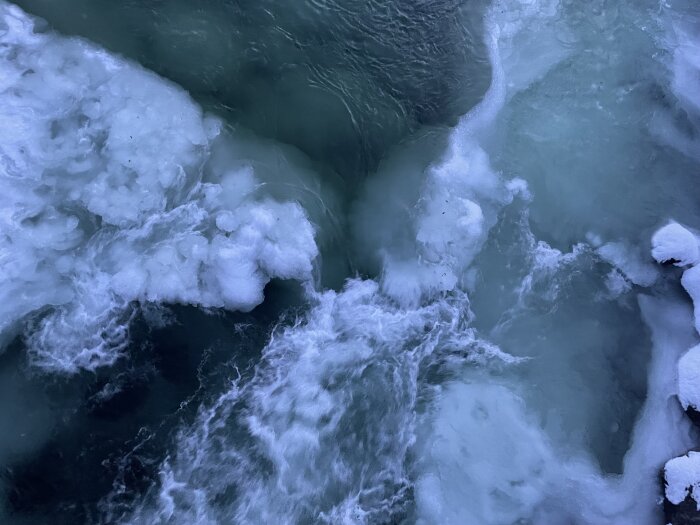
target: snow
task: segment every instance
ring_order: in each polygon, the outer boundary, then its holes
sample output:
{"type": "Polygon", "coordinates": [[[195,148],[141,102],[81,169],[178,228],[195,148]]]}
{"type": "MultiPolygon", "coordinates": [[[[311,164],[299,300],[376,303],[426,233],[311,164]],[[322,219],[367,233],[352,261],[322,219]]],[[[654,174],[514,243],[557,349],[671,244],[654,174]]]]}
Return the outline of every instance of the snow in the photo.
{"type": "Polygon", "coordinates": [[[672,222],[655,232],[652,238],[652,255],[657,262],[662,263],[669,261],[673,261],[676,266],[686,266],[696,264],[699,259],[699,254],[698,241],[695,235],[686,228],[675,222],[672,222]]]}
{"type": "Polygon", "coordinates": [[[667,462],[664,469],[664,473],[666,484],[665,494],[667,500],[676,505],[684,501],[690,495],[696,502],[698,511],[700,508],[700,452],[695,452],[691,451],[687,455],[675,458],[667,462]]]}

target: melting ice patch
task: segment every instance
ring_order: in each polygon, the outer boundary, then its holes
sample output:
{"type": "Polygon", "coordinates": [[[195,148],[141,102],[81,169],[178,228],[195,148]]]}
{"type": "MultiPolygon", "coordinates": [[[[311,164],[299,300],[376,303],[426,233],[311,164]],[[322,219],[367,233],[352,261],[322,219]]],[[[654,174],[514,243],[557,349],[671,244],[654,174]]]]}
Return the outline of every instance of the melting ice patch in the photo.
{"type": "Polygon", "coordinates": [[[276,201],[263,193],[253,168],[240,158],[235,169],[207,165],[213,147],[226,147],[227,138],[219,121],[205,116],[184,91],[134,64],[108,54],[87,42],[36,31],[34,20],[15,7],[2,2],[0,6],[0,180],[0,335],[5,341],[19,330],[22,320],[33,315],[28,339],[35,364],[67,372],[113,363],[128,340],[128,321],[136,302],[176,302],[248,310],[263,301],[263,287],[272,278],[309,280],[317,250],[312,226],[298,203],[276,201]]]}

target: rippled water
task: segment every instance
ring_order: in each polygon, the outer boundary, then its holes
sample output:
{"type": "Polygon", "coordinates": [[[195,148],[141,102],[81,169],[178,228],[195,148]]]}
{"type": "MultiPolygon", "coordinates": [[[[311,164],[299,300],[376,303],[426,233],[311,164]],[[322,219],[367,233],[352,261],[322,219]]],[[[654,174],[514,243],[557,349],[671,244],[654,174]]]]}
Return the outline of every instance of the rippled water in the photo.
{"type": "Polygon", "coordinates": [[[700,231],[700,11],[693,1],[459,0],[255,2],[223,0],[202,1],[25,0],[0,4],[0,339],[2,504],[0,518],[7,523],[401,523],[478,525],[665,524],[659,471],[667,460],[698,445],[698,436],[676,400],[676,360],[697,341],[690,300],[679,285],[680,269],[656,264],[650,255],[651,234],[672,219],[700,231]]]}

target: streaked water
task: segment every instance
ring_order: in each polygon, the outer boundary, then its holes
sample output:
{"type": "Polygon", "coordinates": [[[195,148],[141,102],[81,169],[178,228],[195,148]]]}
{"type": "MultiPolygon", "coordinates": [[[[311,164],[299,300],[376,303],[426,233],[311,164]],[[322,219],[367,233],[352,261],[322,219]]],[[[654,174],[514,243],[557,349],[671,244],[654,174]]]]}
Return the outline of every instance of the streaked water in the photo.
{"type": "Polygon", "coordinates": [[[679,286],[679,269],[657,265],[649,255],[651,234],[671,218],[700,231],[700,61],[700,9],[692,2],[542,0],[357,2],[139,1],[31,0],[0,4],[0,200],[0,321],[3,437],[0,441],[5,523],[362,523],[598,525],[662,524],[660,469],[667,460],[698,445],[698,436],[676,399],[676,360],[697,341],[690,300],[679,286]]]}

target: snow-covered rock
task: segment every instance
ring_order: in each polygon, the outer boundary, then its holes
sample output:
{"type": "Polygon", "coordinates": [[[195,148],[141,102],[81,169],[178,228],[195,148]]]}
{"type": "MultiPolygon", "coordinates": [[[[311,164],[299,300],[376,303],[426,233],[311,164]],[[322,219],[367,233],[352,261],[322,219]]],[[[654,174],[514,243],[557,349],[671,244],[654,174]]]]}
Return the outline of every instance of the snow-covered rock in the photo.
{"type": "Polygon", "coordinates": [[[700,523],[700,452],[690,451],[686,455],[674,458],[667,462],[664,468],[665,500],[664,504],[667,524],[682,525],[700,523]]]}
{"type": "Polygon", "coordinates": [[[676,222],[672,222],[655,232],[652,238],[652,256],[660,263],[672,263],[678,266],[684,266],[693,265],[698,262],[700,255],[697,237],[687,229],[676,222]]]}

